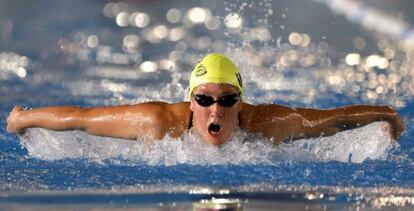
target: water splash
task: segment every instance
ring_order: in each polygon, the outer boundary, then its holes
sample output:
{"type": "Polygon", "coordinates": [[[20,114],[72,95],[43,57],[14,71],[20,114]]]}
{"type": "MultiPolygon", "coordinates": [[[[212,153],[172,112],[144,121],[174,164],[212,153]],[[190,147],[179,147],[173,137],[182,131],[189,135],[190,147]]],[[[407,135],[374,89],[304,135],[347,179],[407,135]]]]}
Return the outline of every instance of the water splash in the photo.
{"type": "MultiPolygon", "coordinates": [[[[341,132],[329,137],[323,137],[319,138],[298,140],[293,143],[280,146],[285,150],[290,151],[292,154],[299,150],[300,154],[309,153],[315,156],[315,160],[336,160],[342,162],[347,162],[360,163],[368,159],[387,159],[387,152],[394,146],[391,144],[392,139],[386,128],[388,123],[380,122],[376,122],[362,128],[351,130],[341,132]]],[[[394,147],[398,147],[397,143],[394,147]]]]}
{"type": "Polygon", "coordinates": [[[233,164],[237,165],[252,164],[274,164],[281,160],[335,161],[360,163],[367,159],[386,159],[388,150],[393,147],[389,133],[383,129],[388,125],[383,122],[376,122],[361,128],[342,132],[329,137],[316,138],[299,140],[277,146],[273,146],[270,140],[257,135],[250,135],[240,130],[236,131],[232,140],[220,147],[209,146],[202,142],[197,135],[190,131],[186,133],[179,140],[168,137],[150,144],[139,141],[132,141],[120,139],[93,136],[80,131],[59,132],[36,128],[30,129],[21,139],[22,143],[27,149],[30,155],[37,158],[47,160],[56,160],[68,158],[83,158],[98,162],[109,159],[120,165],[138,164],[157,165],[164,165],[168,166],[181,164],[204,165],[233,164]]]}

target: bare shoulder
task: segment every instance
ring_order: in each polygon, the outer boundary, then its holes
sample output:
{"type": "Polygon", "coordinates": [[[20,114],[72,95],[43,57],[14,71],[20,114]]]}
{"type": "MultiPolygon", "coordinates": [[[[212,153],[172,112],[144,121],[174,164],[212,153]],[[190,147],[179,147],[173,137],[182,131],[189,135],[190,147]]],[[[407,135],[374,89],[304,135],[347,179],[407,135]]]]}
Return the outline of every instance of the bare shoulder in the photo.
{"type": "Polygon", "coordinates": [[[133,108],[140,112],[143,112],[151,116],[156,125],[161,127],[166,130],[164,131],[172,137],[178,137],[182,135],[188,128],[190,121],[191,116],[191,112],[189,108],[189,102],[170,103],[162,102],[148,102],[146,103],[132,105],[133,108]]]}
{"type": "Polygon", "coordinates": [[[135,109],[139,111],[152,112],[160,113],[178,116],[185,115],[190,113],[189,106],[189,102],[170,103],[164,102],[155,101],[151,102],[147,102],[138,104],[130,105],[125,106],[131,109],[135,109]]]}
{"type": "Polygon", "coordinates": [[[248,121],[255,121],[261,120],[272,117],[281,116],[285,116],[290,114],[296,110],[293,108],[288,107],[276,104],[264,104],[254,105],[246,103],[243,103],[243,108],[240,115],[241,120],[248,121]]]}
{"type": "Polygon", "coordinates": [[[253,133],[261,133],[266,137],[273,138],[274,143],[279,143],[285,137],[285,133],[280,131],[285,131],[291,125],[286,123],[286,119],[291,115],[296,113],[296,109],[274,104],[267,104],[253,105],[245,103],[244,102],[242,111],[240,113],[240,126],[247,131],[253,133]]]}
{"type": "Polygon", "coordinates": [[[171,137],[175,137],[176,138],[180,136],[188,129],[190,123],[191,115],[192,117],[191,112],[189,108],[190,103],[188,102],[181,102],[177,103],[174,103],[168,104],[165,106],[169,113],[169,124],[168,133],[169,133],[171,137]]]}
{"type": "Polygon", "coordinates": [[[169,113],[172,117],[174,122],[185,124],[186,126],[187,127],[190,121],[191,116],[191,112],[189,108],[189,102],[181,102],[177,103],[173,103],[167,104],[166,103],[165,108],[169,113]]]}

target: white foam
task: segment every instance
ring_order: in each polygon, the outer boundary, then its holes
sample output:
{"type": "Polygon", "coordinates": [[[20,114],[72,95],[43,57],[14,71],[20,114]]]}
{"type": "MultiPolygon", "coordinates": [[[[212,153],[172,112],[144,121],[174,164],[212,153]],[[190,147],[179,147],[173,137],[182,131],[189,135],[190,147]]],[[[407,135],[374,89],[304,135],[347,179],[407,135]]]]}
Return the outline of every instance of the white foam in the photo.
{"type": "Polygon", "coordinates": [[[303,154],[308,153],[315,156],[315,160],[321,160],[325,161],[334,160],[344,162],[360,163],[368,159],[386,159],[389,150],[394,147],[398,147],[398,144],[393,145],[388,127],[388,123],[384,122],[376,122],[363,127],[338,133],[332,136],[299,140],[280,146],[286,151],[290,151],[293,153],[303,154]]]}
{"type": "Polygon", "coordinates": [[[388,131],[384,130],[386,123],[378,122],[364,127],[335,134],[335,136],[299,140],[275,146],[269,140],[258,135],[249,135],[240,130],[236,132],[232,140],[220,147],[209,146],[205,144],[194,134],[190,131],[178,140],[168,137],[150,144],[139,141],[135,141],[95,136],[79,131],[58,132],[37,128],[28,129],[26,133],[21,139],[23,144],[27,149],[30,156],[46,160],[56,160],[70,158],[82,158],[97,161],[109,159],[121,165],[136,164],[159,165],[176,165],[185,163],[199,165],[234,164],[274,164],[281,161],[295,160],[335,161],[360,163],[367,159],[386,159],[388,150],[393,146],[388,131]]]}

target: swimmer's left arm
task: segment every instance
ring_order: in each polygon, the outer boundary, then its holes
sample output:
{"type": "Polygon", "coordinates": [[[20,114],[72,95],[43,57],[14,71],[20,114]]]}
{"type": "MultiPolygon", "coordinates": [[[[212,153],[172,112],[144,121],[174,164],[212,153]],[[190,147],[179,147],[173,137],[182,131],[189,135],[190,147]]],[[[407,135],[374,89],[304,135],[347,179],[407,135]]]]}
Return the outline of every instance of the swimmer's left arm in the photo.
{"type": "Polygon", "coordinates": [[[376,121],[387,121],[392,127],[392,135],[396,141],[400,135],[404,130],[404,126],[398,114],[391,108],[387,106],[373,106],[361,105],[349,106],[328,110],[324,110],[300,108],[295,109],[278,105],[261,105],[255,106],[244,103],[242,112],[240,116],[241,122],[241,126],[250,132],[261,133],[265,136],[273,139],[276,144],[284,140],[292,140],[300,138],[304,138],[326,136],[332,135],[341,131],[363,126],[376,121]]]}
{"type": "Polygon", "coordinates": [[[392,127],[390,132],[396,141],[404,130],[404,125],[397,112],[388,106],[353,105],[329,110],[301,109],[296,109],[297,113],[301,116],[303,127],[299,131],[303,130],[306,137],[316,137],[326,135],[332,135],[338,132],[363,126],[378,121],[387,121],[392,127]]]}

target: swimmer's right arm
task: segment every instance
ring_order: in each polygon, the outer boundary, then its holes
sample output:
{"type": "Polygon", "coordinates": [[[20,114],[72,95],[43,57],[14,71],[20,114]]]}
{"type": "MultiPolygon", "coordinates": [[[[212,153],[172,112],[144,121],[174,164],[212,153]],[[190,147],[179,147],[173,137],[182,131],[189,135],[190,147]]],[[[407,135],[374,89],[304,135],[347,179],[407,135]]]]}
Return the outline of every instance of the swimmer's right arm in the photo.
{"type": "Polygon", "coordinates": [[[75,106],[61,106],[49,107],[25,110],[18,106],[13,109],[7,120],[7,131],[15,133],[22,132],[25,128],[38,127],[59,131],[70,130],[82,130],[94,135],[113,137],[128,139],[161,139],[167,134],[173,137],[179,136],[185,129],[186,122],[182,122],[182,127],[179,123],[185,120],[186,112],[177,112],[185,109],[185,105],[156,102],[151,102],[142,104],[107,107],[84,108],[75,106]]]}

